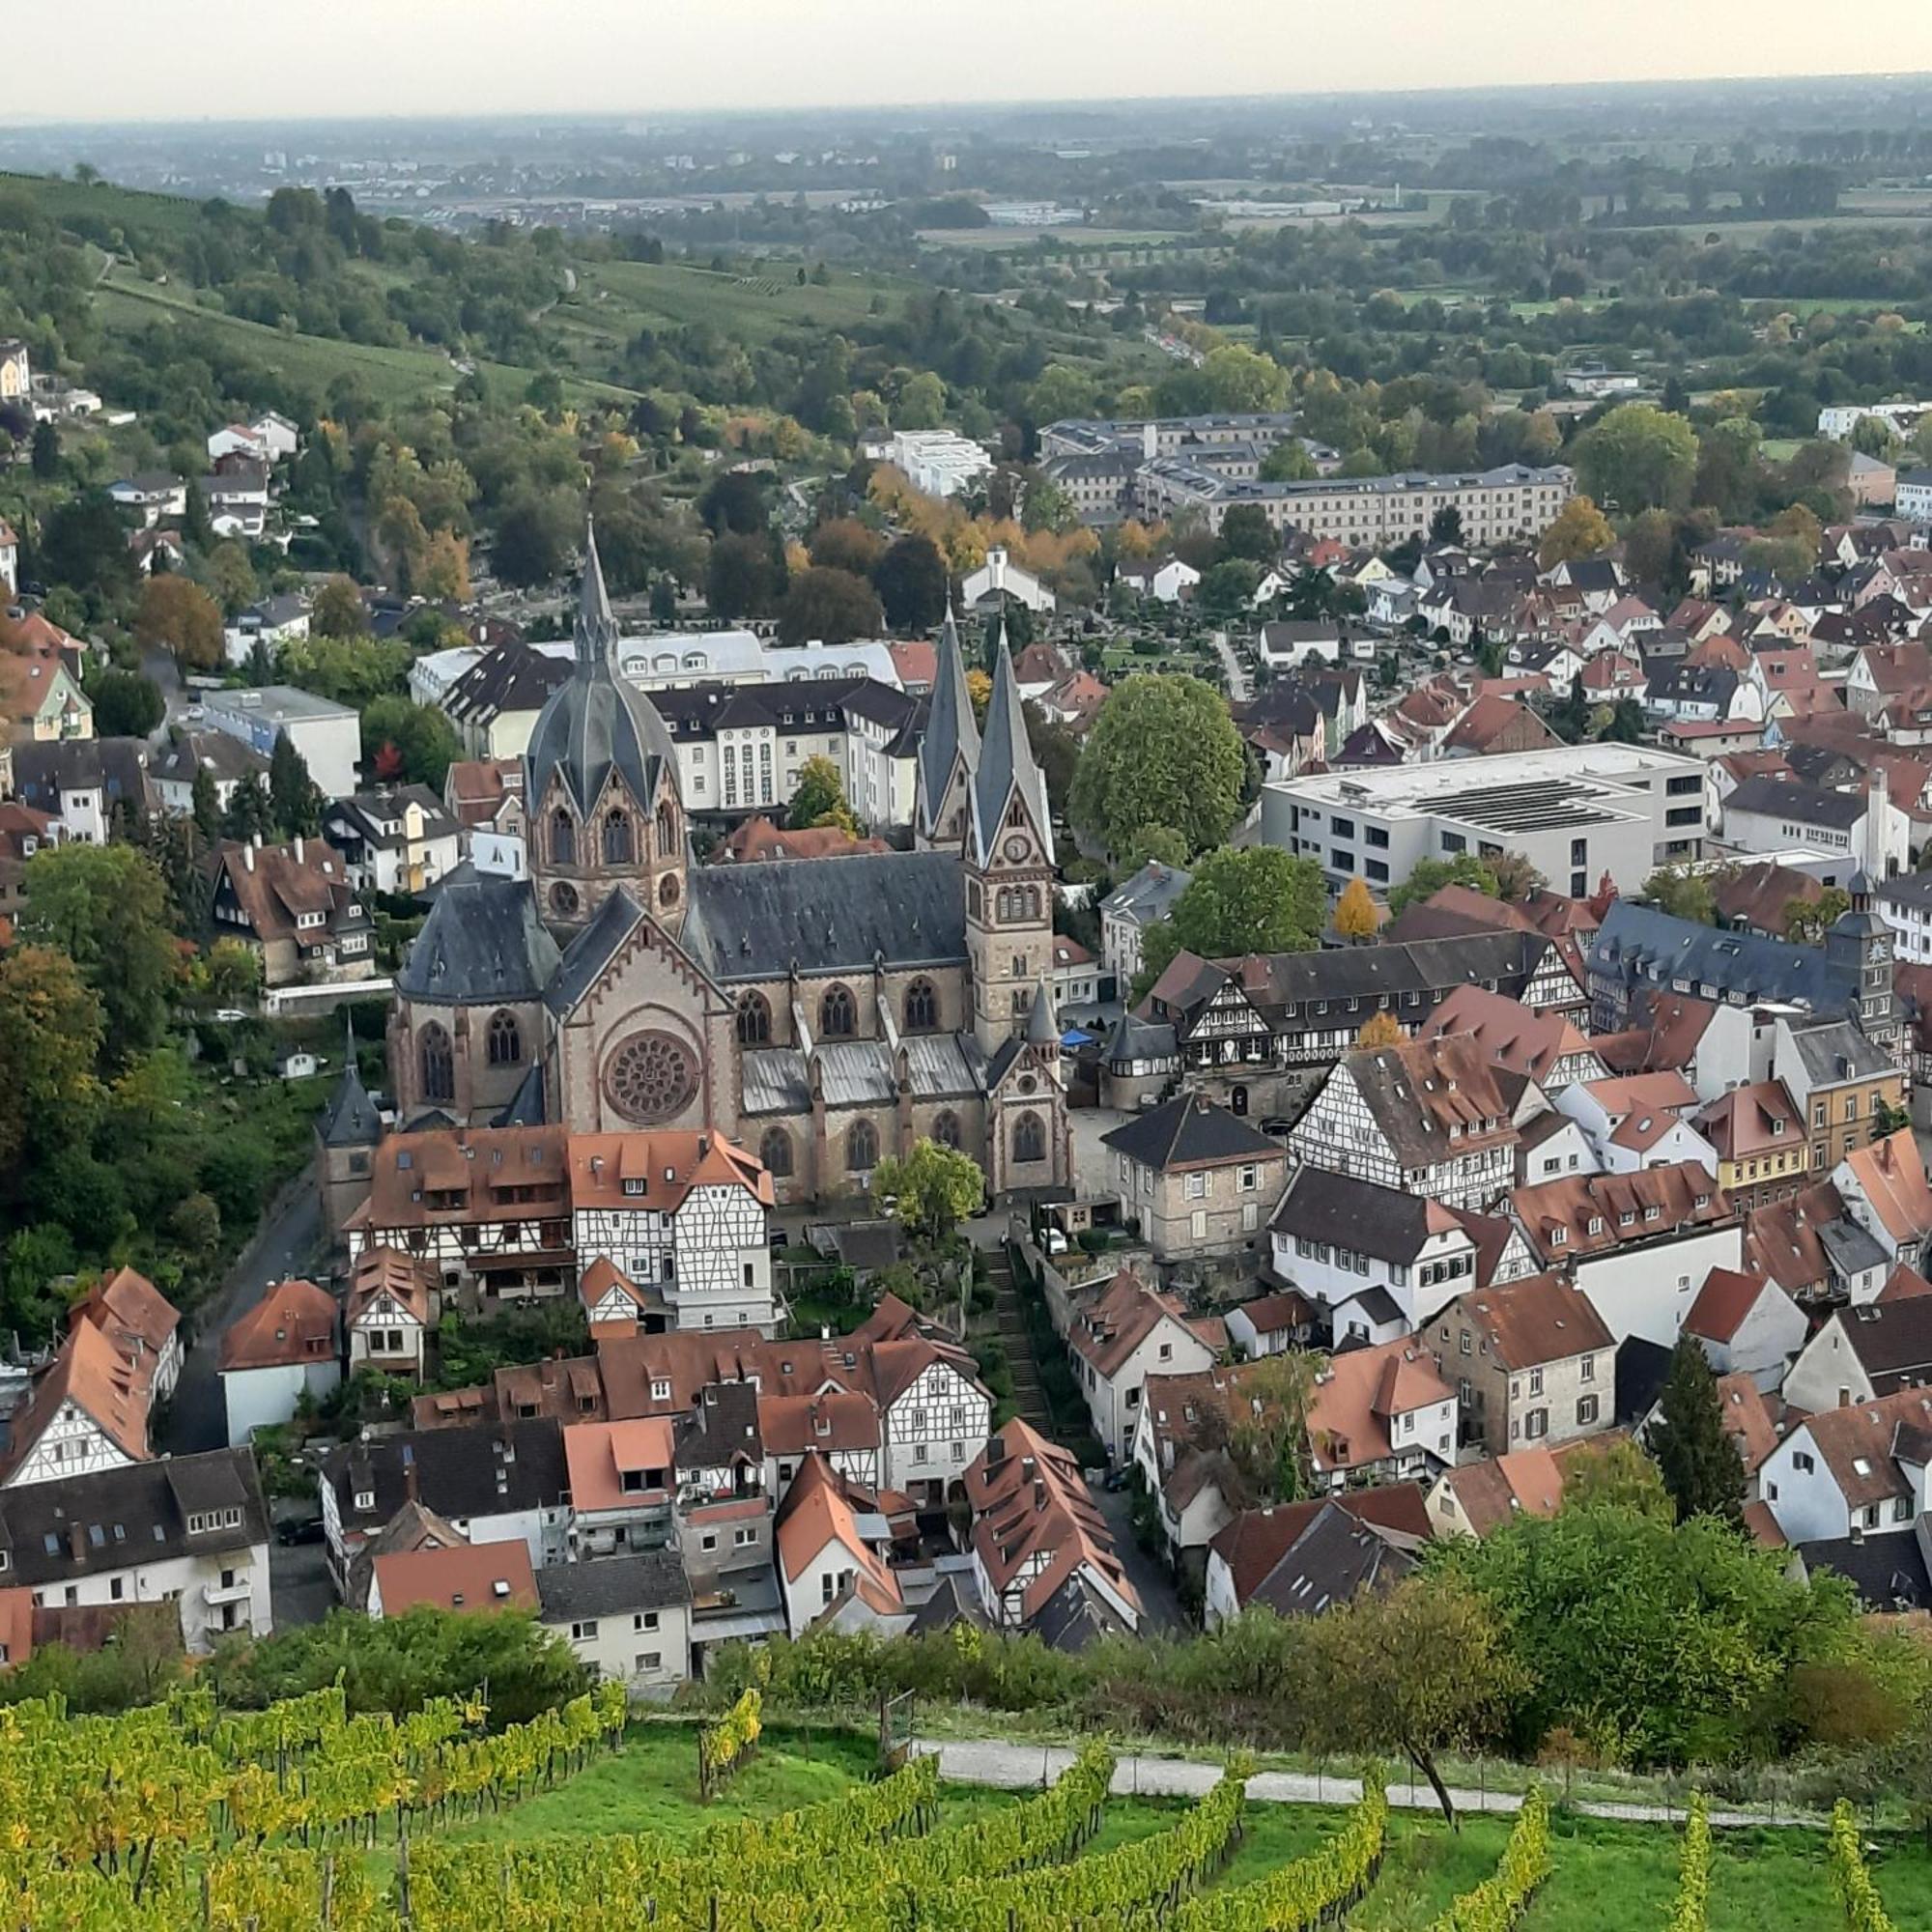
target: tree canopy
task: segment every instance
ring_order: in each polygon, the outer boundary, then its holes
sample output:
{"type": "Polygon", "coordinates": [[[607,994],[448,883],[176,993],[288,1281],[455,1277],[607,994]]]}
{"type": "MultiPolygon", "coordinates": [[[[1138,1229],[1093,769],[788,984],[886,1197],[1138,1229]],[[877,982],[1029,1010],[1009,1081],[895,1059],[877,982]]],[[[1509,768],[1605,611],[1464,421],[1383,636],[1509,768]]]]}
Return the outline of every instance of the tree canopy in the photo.
{"type": "Polygon", "coordinates": [[[1500,887],[1495,871],[1473,855],[1465,853],[1449,858],[1425,859],[1416,864],[1403,883],[1388,895],[1391,911],[1398,914],[1411,904],[1425,900],[1448,885],[1463,886],[1492,897],[1500,897],[1500,887]]]}
{"type": "Polygon", "coordinates": [[[904,1156],[887,1155],[880,1160],[873,1172],[872,1196],[875,1204],[894,1201],[900,1221],[928,1238],[944,1241],[959,1223],[979,1210],[985,1194],[985,1176],[971,1155],[922,1136],[904,1156]]]}
{"type": "Polygon", "coordinates": [[[1726,1429],[1722,1402],[1709,1359],[1698,1340],[1684,1334],[1674,1347],[1657,1415],[1647,1435],[1647,1445],[1680,1521],[1705,1515],[1735,1520],[1741,1516],[1746,1492],[1746,1468],[1736,1440],[1726,1429]]]}
{"type": "Polygon", "coordinates": [[[1220,845],[1239,811],[1246,766],[1244,748],[1221,696],[1202,681],[1185,676],[1135,676],[1116,687],[1102,705],[1080,756],[1069,798],[1073,820],[1113,853],[1124,853],[1147,826],[1165,826],[1180,836],[1190,854],[1220,845]]]}
{"type": "Polygon", "coordinates": [[[1226,847],[1202,857],[1169,916],[1147,930],[1143,942],[1142,985],[1151,984],[1179,952],[1186,949],[1206,958],[1311,950],[1319,944],[1328,912],[1324,881],[1315,859],[1267,846],[1226,847]]]}
{"type": "Polygon", "coordinates": [[[1689,501],[1698,463],[1698,440],[1688,418],[1642,403],[1621,404],[1576,439],[1572,452],[1580,489],[1597,502],[1610,504],[1627,516],[1648,508],[1681,508],[1689,501]]]}

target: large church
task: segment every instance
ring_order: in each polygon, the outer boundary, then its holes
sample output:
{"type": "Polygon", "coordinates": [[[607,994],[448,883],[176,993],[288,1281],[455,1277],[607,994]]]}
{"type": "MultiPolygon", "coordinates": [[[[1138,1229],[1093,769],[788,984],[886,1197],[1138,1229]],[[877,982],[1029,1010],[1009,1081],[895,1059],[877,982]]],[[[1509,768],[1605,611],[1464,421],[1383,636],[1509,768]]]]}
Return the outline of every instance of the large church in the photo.
{"type": "Polygon", "coordinates": [[[919,763],[915,851],[703,867],[694,864],[674,746],[652,701],[616,669],[617,634],[591,532],[574,629],[574,673],[547,701],[526,751],[527,880],[458,872],[446,883],[400,972],[388,1034],[391,1089],[403,1122],[440,1117],[469,1124],[556,1122],[578,1131],[710,1127],[758,1154],[781,1202],[802,1203],[865,1191],[879,1160],[927,1137],[974,1154],[995,1194],[1067,1185],[1071,1174],[1064,1082],[1050,985],[1054,858],[1044,784],[1032,755],[1009,654],[999,651],[983,735],[975,724],[956,631],[949,613],[919,763]]]}

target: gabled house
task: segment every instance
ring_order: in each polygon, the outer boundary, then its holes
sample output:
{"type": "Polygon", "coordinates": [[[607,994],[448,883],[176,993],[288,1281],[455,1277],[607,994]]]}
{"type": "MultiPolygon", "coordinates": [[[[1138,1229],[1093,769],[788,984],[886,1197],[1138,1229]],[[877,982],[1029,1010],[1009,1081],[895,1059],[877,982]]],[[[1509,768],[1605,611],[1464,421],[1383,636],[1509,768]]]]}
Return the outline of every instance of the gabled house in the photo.
{"type": "Polygon", "coordinates": [[[1544,1110],[1547,1103],[1534,1081],[1500,1068],[1474,1037],[1455,1035],[1347,1054],[1330,1071],[1289,1136],[1289,1149],[1302,1164],[1409,1191],[1451,1207],[1482,1210],[1512,1185],[1520,1125],[1544,1110]]]}
{"type": "Polygon", "coordinates": [[[1140,1600],[1114,1547],[1110,1531],[1072,1457],[1022,1421],[1014,1419],[994,1435],[965,1475],[965,1492],[973,1517],[971,1551],[980,1602],[996,1628],[1012,1631],[1034,1630],[1076,1644],[1100,1632],[1137,1630],[1142,1614],[1140,1600]]]}
{"type": "Polygon", "coordinates": [[[1741,1222],[1703,1165],[1692,1162],[1628,1173],[1568,1178],[1520,1189],[1511,1197],[1510,1210],[1541,1269],[1567,1273],[1587,1296],[1617,1342],[1634,1335],[1666,1349],[1674,1344],[1692,1299],[1713,1267],[1739,1267],[1743,1242],[1741,1222]]]}
{"type": "Polygon", "coordinates": [[[1087,1402],[1095,1435],[1111,1460],[1123,1461],[1131,1450],[1145,1384],[1150,1377],[1196,1373],[1211,1367],[1215,1352],[1187,1322],[1179,1302],[1148,1286],[1129,1271],[1122,1270],[1095,1298],[1074,1314],[1066,1335],[1075,1378],[1087,1402]]]}
{"type": "Polygon", "coordinates": [[[665,1548],[671,1540],[675,1492],[675,1418],[662,1415],[612,1422],[589,1422],[567,1425],[561,1433],[571,1507],[570,1550],[573,1561],[665,1548]]]}
{"type": "Polygon", "coordinates": [[[1527,1077],[1548,1095],[1576,1082],[1603,1079],[1607,1071],[1585,1037],[1567,1014],[1560,1011],[1532,1009],[1519,1001],[1475,983],[1456,988],[1422,1024],[1416,1037],[1427,1040],[1445,1035],[1470,1035],[1482,1046],[1495,1065],[1507,1072],[1527,1077]]]}
{"type": "Polygon", "coordinates": [[[1408,1572],[1432,1532],[1420,1487],[1405,1482],[1345,1492],[1329,1497],[1246,1510],[1218,1531],[1208,1548],[1203,1615],[1211,1630],[1259,1603],[1284,1615],[1316,1614],[1365,1590],[1383,1589],[1408,1572]]]}
{"type": "Polygon", "coordinates": [[[779,1577],[789,1634],[795,1638],[818,1625],[895,1636],[910,1627],[912,1616],[886,1558],[891,1539],[888,1522],[876,1508],[877,1499],[853,1491],[821,1456],[809,1455],[778,1509],[775,1531],[779,1577]]]}
{"type": "Polygon", "coordinates": [[[1563,1442],[1608,1428],[1615,1419],[1615,1340],[1585,1295],[1556,1275],[1543,1274],[1459,1296],[1432,1319],[1426,1335],[1443,1378],[1455,1383],[1463,1433],[1494,1455],[1527,1444],[1563,1442]]]}
{"type": "Polygon", "coordinates": [[[1909,1531],[1927,1507],[1926,1469],[1932,1463],[1932,1390],[1909,1386],[1873,1401],[1819,1410],[1797,1421],[1757,1470],[1759,1491],[1786,1539],[1793,1544],[1909,1531]]]}
{"type": "MultiPolygon", "coordinates": [[[[1321,1309],[1337,1345],[1350,1337],[1380,1344],[1424,1326],[1442,1305],[1460,1293],[1534,1270],[1525,1246],[1506,1219],[1453,1209],[1428,1197],[1308,1166],[1297,1168],[1269,1224],[1273,1274],[1321,1309]]],[[[1243,1334],[1235,1322],[1230,1317],[1230,1336],[1243,1334]]]]}
{"type": "Polygon", "coordinates": [[[1137,1222],[1157,1262],[1177,1263],[1237,1255],[1256,1246],[1268,1202],[1275,1198],[1285,1179],[1288,1156],[1281,1144],[1203,1094],[1183,1093],[1101,1136],[1114,1165],[1113,1180],[1123,1216],[1137,1222]]]}
{"type": "Polygon", "coordinates": [[[218,1359],[230,1445],[246,1444],[256,1428],[290,1421],[303,1397],[320,1401],[341,1382],[336,1299],[326,1290],[307,1280],[288,1279],[270,1288],[260,1301],[233,1323],[222,1335],[218,1359]]]}
{"type": "Polygon", "coordinates": [[[1768,1277],[1729,1268],[1713,1268],[1685,1317],[1681,1333],[1698,1340],[1717,1376],[1746,1375],[1762,1390],[1776,1391],[1785,1382],[1788,1363],[1804,1343],[1808,1327],[1807,1320],[1785,1290],[1768,1277]]]}
{"type": "Polygon", "coordinates": [[[365,1248],[357,1256],[343,1316],[351,1375],[363,1367],[420,1380],[424,1373],[426,1342],[434,1312],[431,1291],[419,1264],[398,1249],[379,1245],[365,1248]]]}
{"type": "Polygon", "coordinates": [[[675,1686],[691,1676],[691,1596],[683,1571],[674,1554],[664,1549],[594,1561],[553,1565],[534,1573],[542,1624],[565,1635],[578,1659],[599,1678],[619,1680],[645,1689],[675,1686]]]}
{"type": "Polygon", "coordinates": [[[1336,1491],[1362,1482],[1409,1480],[1433,1474],[1455,1460],[1458,1438],[1458,1399],[1453,1387],[1444,1381],[1419,1338],[1356,1349],[1332,1357],[1319,1372],[1307,1410],[1311,1467],[1318,1486],[1336,1491]]]}
{"type": "Polygon", "coordinates": [[[355,980],[372,972],[373,926],[359,892],[351,882],[342,857],[322,841],[297,838],[285,846],[223,840],[203,862],[209,880],[209,914],[213,937],[242,940],[260,955],[265,984],[271,988],[305,980],[355,980]]]}
{"type": "Polygon", "coordinates": [[[1770,1202],[1793,1197],[1806,1184],[1811,1149],[1805,1134],[1804,1116],[1781,1081],[1771,1078],[1737,1087],[1702,1107],[1690,1120],[1716,1155],[1719,1187],[1741,1212],[1747,1213],[1770,1202]]]}
{"type": "Polygon", "coordinates": [[[116,1345],[105,1330],[89,1320],[74,1323],[50,1364],[36,1378],[24,1402],[9,1419],[6,1446],[0,1457],[0,1490],[47,1483],[66,1483],[76,1477],[118,1468],[149,1459],[149,1378],[116,1345]]]}
{"type": "Polygon", "coordinates": [[[1539,1443],[1459,1465],[1443,1472],[1428,1492],[1426,1506],[1432,1532],[1435,1537],[1467,1536],[1483,1539],[1524,1515],[1547,1520],[1555,1516],[1562,1503],[1564,1484],[1563,1466],[1548,1447],[1539,1443]]]}
{"type": "Polygon", "coordinates": [[[184,1358],[180,1314],[148,1279],[125,1265],[103,1276],[70,1312],[70,1327],[85,1321],[101,1330],[129,1364],[136,1388],[145,1384],[145,1398],[151,1406],[167,1402],[178,1382],[184,1358]]]}
{"type": "Polygon", "coordinates": [[[1915,1295],[1893,1300],[1880,1300],[1833,1312],[1814,1335],[1799,1350],[1784,1379],[1783,1394],[1792,1406],[1808,1412],[1867,1403],[1908,1388],[1932,1386],[1932,1296],[1915,1295]]]}
{"type": "Polygon", "coordinates": [[[535,1578],[526,1546],[519,1539],[384,1553],[374,1559],[367,1614],[378,1620],[402,1615],[418,1606],[449,1611],[491,1612],[514,1609],[535,1611],[539,1606],[535,1578]]]}
{"type": "Polygon", "coordinates": [[[1716,1175],[1717,1158],[1708,1142],[1688,1122],[1697,1108],[1697,1093],[1680,1073],[1662,1071],[1571,1084],[1556,1097],[1555,1108],[1577,1122],[1590,1141],[1600,1168],[1613,1175],[1695,1161],[1716,1175]]]}
{"type": "Polygon", "coordinates": [[[1919,1269],[1926,1260],[1928,1237],[1932,1237],[1932,1190],[1911,1128],[1902,1129],[1844,1156],[1831,1177],[1851,1220],[1872,1236],[1890,1263],[1919,1269]]]}
{"type": "Polygon", "coordinates": [[[1135,1422],[1130,1461],[1155,1504],[1169,1560],[1178,1568],[1193,1564],[1197,1577],[1206,1546],[1245,1502],[1250,1492],[1228,1448],[1232,1433],[1243,1417],[1245,1375],[1238,1369],[1210,1368],[1197,1373],[1149,1377],[1135,1422]]]}

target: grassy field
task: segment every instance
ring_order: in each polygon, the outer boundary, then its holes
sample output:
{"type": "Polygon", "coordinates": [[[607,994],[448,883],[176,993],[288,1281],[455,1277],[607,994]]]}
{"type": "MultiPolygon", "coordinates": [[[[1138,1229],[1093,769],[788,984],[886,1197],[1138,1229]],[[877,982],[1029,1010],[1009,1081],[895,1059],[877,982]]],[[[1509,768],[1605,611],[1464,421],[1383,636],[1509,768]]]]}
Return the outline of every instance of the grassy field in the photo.
{"type": "Polygon", "coordinates": [[[580,289],[552,313],[625,341],[642,326],[707,324],[746,342],[768,340],[787,329],[801,327],[849,328],[870,316],[875,296],[890,308],[904,299],[905,287],[878,278],[835,273],[828,284],[797,283],[793,275],[753,276],[686,265],[615,262],[588,265],[581,270],[580,289]]]}
{"type": "MultiPolygon", "coordinates": [[[[455,1839],[596,1834],[646,1831],[682,1838],[720,1817],[762,1816],[829,1800],[872,1770],[870,1738],[834,1731],[768,1730],[759,1756],[707,1806],[696,1799],[694,1734],[683,1724],[658,1722],[635,1726],[619,1755],[597,1760],[577,1778],[493,1816],[451,1828],[455,1839]]],[[[1586,1932],[1662,1925],[1675,1890],[1680,1839],[1673,1827],[1615,1824],[1558,1813],[1553,1822],[1552,1875],[1521,1922],[1524,1932],[1586,1932]]],[[[1378,1883],[1348,1921],[1354,1932],[1426,1932],[1456,1896],[1474,1888],[1493,1871],[1511,1827],[1506,1815],[1473,1815],[1452,1833],[1435,1813],[1398,1810],[1378,1883]]],[[[1769,1830],[1718,1833],[1710,1910],[1710,1932],[1813,1932],[1836,1922],[1821,1830],[1769,1830]]],[[[1249,1808],[1242,1841],[1215,1886],[1238,1886],[1314,1850],[1346,1815],[1339,1807],[1262,1804],[1249,1808]]],[[[1932,1927],[1932,1853],[1918,1839],[1882,1837],[1871,1862],[1889,1912],[1900,1929],[1932,1927]]],[[[1110,1803],[1090,1857],[1169,1828],[1186,1807],[1179,1801],[1118,1799],[1110,1803]]],[[[948,1829],[1020,1801],[1024,1794],[953,1786],[946,1788],[938,1828],[948,1829]]],[[[387,1848],[371,1856],[386,1867],[387,1848]]]]}
{"type": "Polygon", "coordinates": [[[0,172],[0,192],[14,185],[30,189],[38,206],[64,225],[81,219],[105,220],[117,226],[186,234],[200,221],[201,203],[190,198],[128,188],[103,182],[86,185],[50,177],[0,172]]]}
{"type": "MultiPolygon", "coordinates": [[[[324,389],[340,375],[355,374],[383,403],[405,404],[433,391],[454,387],[460,373],[444,355],[424,346],[387,347],[285,331],[199,305],[187,292],[142,279],[118,268],[95,293],[97,311],[107,329],[133,331],[156,322],[194,322],[211,327],[235,343],[236,350],[324,389]]],[[[516,392],[527,384],[535,371],[528,367],[484,362],[478,365],[485,376],[516,392]]],[[[629,400],[633,393],[612,384],[579,378],[565,385],[580,399],[629,400]]]]}

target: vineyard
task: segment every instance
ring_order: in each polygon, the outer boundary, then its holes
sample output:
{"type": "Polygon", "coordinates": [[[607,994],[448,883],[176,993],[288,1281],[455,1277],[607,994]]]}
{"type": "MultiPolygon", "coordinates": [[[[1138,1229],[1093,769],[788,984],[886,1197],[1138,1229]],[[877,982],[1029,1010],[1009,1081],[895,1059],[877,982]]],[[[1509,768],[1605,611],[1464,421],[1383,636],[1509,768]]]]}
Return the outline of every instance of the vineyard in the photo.
{"type": "Polygon", "coordinates": [[[1688,1829],[1605,1825],[1554,1813],[1536,1790],[1516,1814],[1471,1816],[1453,1833],[1437,1816],[1396,1808],[1375,1776],[1348,1808],[1249,1803],[1238,1757],[1197,1801],[1143,1800],[1110,1794],[1115,1759],[1095,1743],[1043,1789],[1011,1794],[943,1785],[931,1756],[874,1779],[854,1741],[774,1734],[752,1703],[706,1730],[667,1722],[629,1726],[621,1692],[609,1686],[534,1720],[491,1732],[482,1701],[439,1700],[403,1719],[349,1714],[339,1687],[256,1713],[221,1713],[203,1690],[114,1719],[71,1717],[56,1699],[0,1710],[0,1932],[307,1931],[451,1932],[611,1932],[648,1924],[687,1932],[1292,1932],[1341,1924],[1372,1932],[1564,1932],[1610,1923],[1691,1932],[1842,1925],[1860,1932],[1931,1922],[1932,1859],[1902,1841],[1872,1845],[1844,1806],[1829,1832],[1760,1833],[1734,1846],[1696,1808],[1688,1829]]]}

